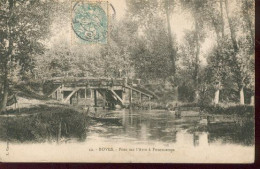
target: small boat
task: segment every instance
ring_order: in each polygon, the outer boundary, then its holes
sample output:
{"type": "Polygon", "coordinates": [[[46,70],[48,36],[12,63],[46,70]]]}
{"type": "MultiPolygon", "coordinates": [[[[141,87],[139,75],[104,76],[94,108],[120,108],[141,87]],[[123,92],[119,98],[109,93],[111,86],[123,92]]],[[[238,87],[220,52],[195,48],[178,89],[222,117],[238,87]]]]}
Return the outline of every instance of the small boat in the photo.
{"type": "Polygon", "coordinates": [[[93,113],[88,113],[88,117],[89,117],[94,120],[102,122],[109,123],[121,124],[121,118],[119,117],[114,116],[114,114],[112,113],[103,113],[99,114],[93,113]]]}
{"type": "Polygon", "coordinates": [[[102,122],[106,123],[110,123],[121,124],[121,118],[113,117],[95,117],[89,116],[91,119],[102,122]]]}
{"type": "Polygon", "coordinates": [[[201,116],[200,119],[199,124],[204,124],[210,126],[220,126],[227,125],[235,123],[236,122],[232,119],[219,119],[213,116],[207,116],[203,118],[203,116],[201,116]]]}

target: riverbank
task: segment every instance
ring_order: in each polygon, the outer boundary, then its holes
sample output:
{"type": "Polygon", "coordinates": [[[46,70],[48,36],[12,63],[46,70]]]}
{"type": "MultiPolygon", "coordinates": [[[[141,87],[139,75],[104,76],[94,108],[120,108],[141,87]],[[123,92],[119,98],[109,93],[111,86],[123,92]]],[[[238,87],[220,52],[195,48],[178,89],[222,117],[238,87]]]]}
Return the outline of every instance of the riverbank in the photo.
{"type": "MultiPolygon", "coordinates": [[[[77,140],[82,140],[86,139],[87,128],[93,123],[86,116],[83,109],[76,106],[60,103],[59,101],[35,97],[22,94],[19,94],[17,98],[18,103],[15,108],[14,106],[10,106],[8,110],[5,114],[0,115],[0,139],[6,141],[8,140],[14,142],[47,142],[45,141],[56,142],[65,141],[73,138],[77,140]]],[[[148,109],[150,105],[152,109],[167,110],[166,114],[172,115],[171,119],[177,118],[188,117],[192,116],[198,118],[204,115],[203,119],[207,119],[207,116],[211,116],[212,122],[218,122],[217,127],[227,128],[223,123],[228,121],[228,125],[234,122],[239,126],[249,126],[253,128],[250,124],[254,124],[254,107],[249,105],[222,105],[224,104],[216,105],[202,105],[191,103],[184,103],[176,102],[167,103],[152,101],[154,102],[145,102],[142,104],[132,103],[132,111],[148,109]],[[175,113],[181,111],[181,116],[177,117],[175,113]]],[[[207,131],[212,128],[212,124],[203,125],[199,124],[202,120],[191,130],[198,131],[207,131]]],[[[119,115],[122,116],[123,112],[119,115]]]]}
{"type": "Polygon", "coordinates": [[[151,102],[137,103],[133,103],[133,107],[137,109],[148,109],[150,104],[152,109],[165,110],[173,111],[178,110],[187,110],[189,109],[193,111],[197,111],[201,113],[205,113],[213,115],[238,115],[242,116],[247,115],[254,117],[254,106],[252,105],[242,105],[233,103],[227,104],[220,104],[216,105],[210,104],[202,104],[192,103],[178,102],[172,101],[174,102],[159,102],[153,101],[151,102]]]}
{"type": "Polygon", "coordinates": [[[0,140],[4,141],[19,142],[44,142],[48,141],[52,142],[54,141],[58,142],[62,139],[69,139],[74,138],[78,140],[84,140],[86,135],[87,121],[85,114],[68,107],[61,105],[39,105],[32,107],[25,107],[20,109],[20,112],[14,112],[7,115],[2,115],[0,118],[0,140]]]}
{"type": "MultiPolygon", "coordinates": [[[[107,138],[111,138],[113,140],[131,140],[134,142],[140,142],[148,140],[152,142],[159,140],[165,142],[173,142],[177,138],[176,133],[180,131],[187,132],[190,136],[194,137],[195,143],[197,139],[197,135],[202,132],[209,134],[208,142],[213,142],[220,139],[226,142],[232,141],[243,145],[254,145],[254,118],[244,118],[244,116],[231,115],[237,119],[247,119],[242,121],[242,123],[235,123],[203,124],[201,123],[200,115],[194,116],[185,116],[177,117],[173,111],[163,110],[129,110],[113,111],[105,110],[101,107],[94,113],[102,113],[102,109],[107,114],[112,113],[122,119],[119,124],[115,123],[110,123],[91,119],[87,117],[82,108],[80,109],[74,106],[58,103],[60,102],[44,100],[46,101],[37,102],[38,104],[29,98],[23,102],[25,107],[20,109],[20,113],[16,112],[11,113],[0,116],[0,140],[4,142],[17,143],[42,143],[47,142],[51,143],[56,142],[60,143],[83,142],[107,138]]],[[[230,115],[223,114],[222,117],[229,117],[230,115]]],[[[182,108],[191,108],[185,106],[182,108]]]]}

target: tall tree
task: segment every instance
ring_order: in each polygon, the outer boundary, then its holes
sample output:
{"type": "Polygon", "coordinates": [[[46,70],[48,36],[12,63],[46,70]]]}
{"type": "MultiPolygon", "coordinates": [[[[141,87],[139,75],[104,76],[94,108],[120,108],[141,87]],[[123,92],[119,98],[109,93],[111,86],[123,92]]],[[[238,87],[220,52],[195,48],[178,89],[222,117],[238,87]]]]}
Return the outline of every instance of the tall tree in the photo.
{"type": "Polygon", "coordinates": [[[176,57],[176,51],[174,47],[174,41],[172,36],[172,32],[170,20],[170,16],[172,12],[173,3],[167,0],[163,1],[159,1],[155,0],[148,1],[129,0],[127,3],[128,11],[128,15],[131,19],[134,24],[138,25],[136,32],[137,33],[136,42],[140,42],[131,50],[132,59],[134,60],[134,64],[139,75],[148,80],[161,79],[165,80],[169,77],[173,77],[175,73],[176,69],[175,63],[176,57]]]}
{"type": "Polygon", "coordinates": [[[0,46],[1,58],[0,66],[2,74],[1,75],[1,80],[3,88],[2,95],[0,103],[0,112],[5,110],[8,98],[9,88],[13,78],[9,76],[17,65],[20,65],[20,69],[21,75],[31,70],[32,66],[32,55],[43,52],[43,46],[40,42],[41,38],[45,35],[47,35],[48,30],[48,26],[50,21],[47,10],[48,6],[48,2],[44,2],[39,0],[35,1],[31,1],[27,0],[23,1],[11,0],[0,0],[0,22],[1,28],[0,32],[1,38],[0,40],[2,45],[0,46]]]}
{"type": "Polygon", "coordinates": [[[245,21],[247,26],[247,29],[249,32],[251,40],[251,46],[254,50],[255,44],[255,39],[254,26],[254,22],[253,24],[254,20],[255,6],[255,1],[253,0],[242,0],[242,4],[241,8],[242,8],[241,10],[245,21]]]}
{"type": "Polygon", "coordinates": [[[249,48],[247,48],[247,54],[249,55],[248,68],[248,88],[252,89],[251,90],[251,95],[250,104],[253,105],[254,105],[254,101],[255,85],[255,69],[254,65],[255,65],[254,57],[255,41],[255,22],[254,24],[255,18],[255,1],[253,0],[242,0],[241,5],[241,11],[243,19],[245,23],[245,31],[246,35],[248,35],[247,38],[246,38],[249,45],[249,48]],[[249,35],[250,38],[248,38],[249,35]]]}
{"type": "MultiPolygon", "coordinates": [[[[196,86],[194,86],[194,84],[196,81],[197,80],[196,77],[197,65],[196,67],[197,62],[196,57],[192,57],[192,56],[196,56],[196,44],[197,46],[196,38],[196,34],[194,30],[189,30],[191,31],[186,31],[182,43],[179,48],[179,52],[181,53],[181,59],[178,60],[178,63],[179,69],[177,73],[178,73],[178,80],[180,84],[180,89],[184,88],[182,87],[184,86],[188,86],[185,88],[188,88],[186,92],[190,91],[189,94],[193,96],[190,96],[188,97],[193,99],[187,99],[190,101],[194,101],[195,96],[194,93],[195,89],[196,91],[196,86]]],[[[180,93],[180,97],[182,94],[183,93],[180,93]]],[[[183,92],[185,91],[180,91],[183,92]]]]}
{"type": "Polygon", "coordinates": [[[209,69],[211,70],[213,82],[215,90],[214,97],[214,104],[218,104],[219,103],[220,93],[221,87],[222,89],[223,76],[227,70],[226,60],[227,58],[225,51],[226,46],[223,45],[224,44],[226,45],[225,40],[226,40],[225,36],[224,27],[223,4],[222,0],[218,1],[220,2],[214,1],[208,1],[205,9],[204,9],[208,15],[207,20],[209,26],[214,30],[216,37],[216,47],[212,50],[214,51],[210,54],[209,61],[209,69]]]}
{"type": "MultiPolygon", "coordinates": [[[[254,50],[254,43],[252,31],[253,28],[251,24],[248,24],[248,17],[246,17],[247,22],[247,26],[246,30],[249,30],[251,38],[251,44],[247,45],[247,41],[249,40],[240,41],[241,45],[239,45],[238,40],[237,42],[238,37],[236,34],[236,30],[235,18],[232,18],[229,10],[230,8],[229,4],[229,0],[225,0],[225,9],[228,23],[230,32],[230,36],[233,47],[233,52],[231,65],[233,68],[234,75],[239,90],[240,100],[240,104],[244,105],[245,101],[244,94],[244,88],[246,87],[246,83],[248,76],[249,70],[249,64],[252,57],[251,57],[254,50]],[[250,49],[249,51],[246,49],[250,49]],[[248,46],[249,48],[245,47],[248,46]]],[[[249,13],[249,5],[242,2],[242,10],[244,14],[245,12],[245,17],[249,13]],[[244,5],[247,7],[243,7],[244,5]]],[[[241,24],[240,18],[237,18],[236,20],[241,24]]],[[[254,3],[251,1],[247,1],[249,4],[249,2],[254,3]]],[[[245,32],[241,34],[246,34],[245,32]]],[[[250,18],[254,18],[253,16],[250,18]]]]}
{"type": "Polygon", "coordinates": [[[179,97],[178,90],[178,86],[177,82],[176,73],[177,68],[176,65],[177,57],[177,53],[176,44],[174,44],[174,40],[172,34],[171,19],[171,15],[173,12],[175,5],[175,1],[173,0],[166,0],[162,1],[164,2],[166,17],[167,25],[168,35],[168,39],[169,45],[168,43],[169,49],[169,54],[172,65],[171,72],[171,80],[173,84],[175,90],[174,92],[175,96],[174,100],[177,100],[178,102],[178,95],[179,97]]]}
{"type": "Polygon", "coordinates": [[[199,100],[199,67],[200,61],[199,59],[201,46],[201,42],[203,39],[202,32],[204,24],[204,19],[203,21],[205,14],[205,10],[204,12],[206,1],[204,0],[183,0],[185,1],[181,1],[181,3],[183,7],[184,10],[188,10],[191,14],[193,17],[194,22],[194,26],[195,44],[196,44],[195,49],[196,49],[195,56],[195,60],[194,79],[195,93],[194,91],[195,97],[194,96],[195,100],[193,101],[197,103],[199,100]]]}
{"type": "Polygon", "coordinates": [[[174,79],[176,71],[176,62],[177,52],[175,48],[174,41],[172,35],[171,20],[171,15],[173,12],[175,3],[174,0],[165,0],[164,2],[166,17],[167,25],[168,35],[169,49],[170,53],[170,57],[172,64],[172,72],[173,82],[174,80],[174,79]]]}

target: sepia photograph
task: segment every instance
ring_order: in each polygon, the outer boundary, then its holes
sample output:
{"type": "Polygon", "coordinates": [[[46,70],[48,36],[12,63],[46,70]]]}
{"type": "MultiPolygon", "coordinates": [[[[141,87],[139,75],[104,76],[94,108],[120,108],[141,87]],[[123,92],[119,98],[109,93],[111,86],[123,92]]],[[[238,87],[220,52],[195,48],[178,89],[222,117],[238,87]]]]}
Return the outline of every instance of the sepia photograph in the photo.
{"type": "Polygon", "coordinates": [[[255,162],[255,0],[0,0],[0,162],[50,162],[111,163],[220,163],[251,164],[255,162]]]}

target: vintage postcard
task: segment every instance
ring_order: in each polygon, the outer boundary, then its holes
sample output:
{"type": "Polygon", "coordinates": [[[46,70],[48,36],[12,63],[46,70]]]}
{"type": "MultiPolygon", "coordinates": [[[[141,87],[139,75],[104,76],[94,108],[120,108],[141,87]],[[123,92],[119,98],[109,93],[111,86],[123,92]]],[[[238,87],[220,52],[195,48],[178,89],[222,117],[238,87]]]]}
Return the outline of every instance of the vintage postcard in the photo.
{"type": "Polygon", "coordinates": [[[0,162],[79,162],[150,163],[253,163],[255,159],[255,97],[255,0],[96,0],[0,0],[0,153],[0,162]]]}

